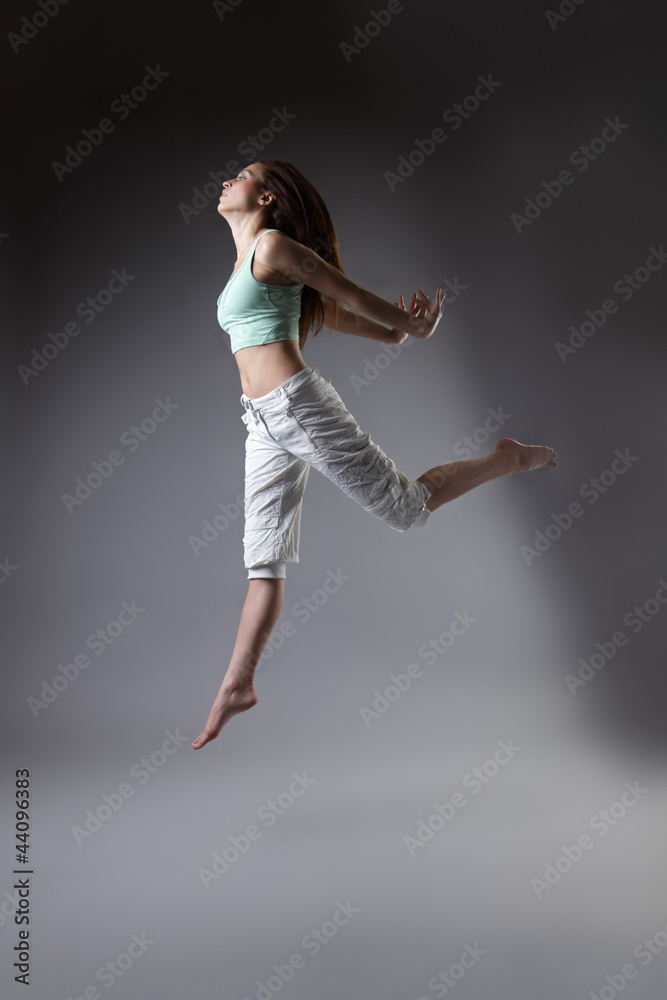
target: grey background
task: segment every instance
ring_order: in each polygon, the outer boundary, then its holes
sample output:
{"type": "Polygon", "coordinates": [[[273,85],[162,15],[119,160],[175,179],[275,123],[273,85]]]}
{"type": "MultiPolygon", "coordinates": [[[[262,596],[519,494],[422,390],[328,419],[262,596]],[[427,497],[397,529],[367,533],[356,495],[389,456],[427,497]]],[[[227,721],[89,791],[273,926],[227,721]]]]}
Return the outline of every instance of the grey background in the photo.
{"type": "MultiPolygon", "coordinates": [[[[470,945],[486,952],[446,993],[462,1000],[565,1000],[612,995],[625,964],[638,970],[619,991],[635,1000],[663,998],[667,979],[664,831],[667,810],[663,604],[635,634],[623,618],[654,597],[667,570],[664,542],[664,270],[658,270],[625,303],[613,286],[666,240],[665,5],[586,1],[552,29],[540,3],[409,3],[348,62],[340,49],[381,5],[243,2],[220,17],[211,3],[65,5],[16,53],[6,39],[2,59],[7,92],[1,238],[6,309],[4,559],[11,569],[0,587],[8,638],[2,711],[1,994],[75,1000],[93,986],[118,998],[374,998],[408,1000],[446,995],[434,983],[470,945]],[[269,123],[276,106],[297,116],[262,152],[297,164],[331,208],[346,274],[391,301],[448,281],[458,288],[429,342],[412,341],[364,387],[351,378],[371,372],[381,344],[324,330],[304,347],[304,359],[332,381],[359,422],[410,477],[455,457],[494,407],[510,416],[476,454],[491,452],[500,433],[557,448],[560,468],[492,482],[436,512],[423,532],[394,533],[313,472],[304,502],[300,564],[289,565],[282,619],[295,633],[263,656],[256,680],[260,701],[200,753],[191,751],[226,668],[247,588],[238,515],[196,556],[190,540],[244,489],[239,372],[215,317],[215,302],[233,267],[236,249],[214,198],[186,224],[180,209],[230,160],[248,164],[238,145],[269,123]],[[14,983],[14,773],[31,769],[31,986],[14,983]],[[77,304],[106,286],[115,267],[135,276],[124,290],[25,386],[19,368],[76,314],[77,304]],[[404,841],[495,752],[501,739],[522,748],[412,857],[404,841]],[[133,599],[144,611],[36,717],[28,704],[133,599]],[[59,183],[51,165],[106,115],[117,128],[59,183]],[[619,310],[563,364],[554,346],[611,296],[619,310]],[[568,166],[575,181],[519,234],[510,217],[568,166]],[[439,126],[449,137],[392,192],[383,175],[439,126]],[[629,641],[573,695],[564,678],[620,629],[629,641]],[[126,460],[70,514],[61,498],[116,448],[126,460]],[[122,122],[110,103],[157,64],[170,75],[122,122]],[[585,513],[529,565],[520,550],[576,500],[585,513]],[[441,117],[490,73],[501,85],[458,130],[441,117]],[[616,116],[629,127],[582,173],[568,159],[616,116]],[[412,662],[423,671],[380,717],[365,725],[361,712],[412,662]],[[538,897],[532,883],[586,832],[595,846],[538,897]],[[254,822],[262,835],[205,889],[200,873],[254,822]],[[179,407],[132,453],[120,437],[167,397],[179,407]],[[358,911],[314,956],[301,941],[348,900],[358,911]],[[418,651],[450,625],[457,611],[477,620],[434,664],[418,651]],[[611,465],[617,449],[637,459],[592,505],[579,490],[611,465]],[[134,792],[79,845],[72,832],[125,782],[134,792]],[[258,811],[288,789],[295,771],[315,781],[270,827],[258,811]],[[646,790],[603,837],[589,823],[619,799],[627,781],[646,790]],[[133,933],[155,942],[110,984],[95,973],[126,951],[133,933]],[[280,990],[265,984],[297,952],[306,962],[280,990]],[[176,753],[160,752],[167,730],[188,738],[176,753]],[[656,953],[646,965],[633,949],[657,935],[656,953]],[[347,577],[333,594],[320,589],[330,573],[347,577]],[[136,764],[153,755],[153,773],[141,782],[136,764]],[[317,610],[304,622],[303,601],[315,596],[317,610]]],[[[6,35],[38,6],[7,4],[6,35]]]]}

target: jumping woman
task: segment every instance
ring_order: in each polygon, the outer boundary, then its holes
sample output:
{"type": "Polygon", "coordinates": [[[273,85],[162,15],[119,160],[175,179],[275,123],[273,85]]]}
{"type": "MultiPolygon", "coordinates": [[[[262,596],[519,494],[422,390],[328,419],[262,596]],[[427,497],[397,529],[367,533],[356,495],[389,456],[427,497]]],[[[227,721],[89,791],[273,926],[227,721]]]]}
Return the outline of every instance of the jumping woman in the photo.
{"type": "Polygon", "coordinates": [[[257,663],[278,619],[283,602],[287,562],[298,562],[301,506],[310,466],[324,474],[361,506],[401,533],[414,525],[425,526],[433,510],[494,478],[557,464],[557,454],[549,447],[524,445],[510,438],[500,438],[492,455],[435,466],[411,481],[359,426],[328,379],[306,364],[301,353],[311,328],[314,336],[323,327],[392,344],[402,344],[410,334],[421,341],[431,336],[440,320],[443,297],[439,287],[433,304],[420,287],[407,309],[401,295],[395,305],[351,281],[342,269],[334,225],[321,195],[292,163],[265,157],[242,170],[237,177],[224,183],[217,210],[231,228],[237,254],[235,269],[218,300],[218,322],[231,339],[231,348],[239,368],[246,430],[244,562],[249,584],[231,660],[201,735],[190,745],[198,750],[216,737],[229,719],[258,703],[253,681],[257,663]]]}

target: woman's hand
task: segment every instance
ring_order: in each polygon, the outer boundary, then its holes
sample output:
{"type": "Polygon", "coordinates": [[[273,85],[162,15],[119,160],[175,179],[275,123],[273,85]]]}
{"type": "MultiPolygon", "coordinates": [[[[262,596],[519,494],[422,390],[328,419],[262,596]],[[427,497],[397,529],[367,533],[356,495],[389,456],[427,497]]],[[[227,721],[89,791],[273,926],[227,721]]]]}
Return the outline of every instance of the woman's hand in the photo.
{"type": "MultiPolygon", "coordinates": [[[[434,304],[430,301],[423,289],[419,288],[422,299],[418,298],[418,293],[414,293],[411,300],[409,309],[406,309],[402,294],[399,298],[398,303],[393,303],[410,314],[409,322],[411,327],[410,333],[418,339],[427,339],[432,335],[442,315],[441,305],[444,300],[444,295],[441,288],[437,289],[434,304]]],[[[403,343],[407,338],[408,334],[393,327],[397,343],[403,343]]]]}

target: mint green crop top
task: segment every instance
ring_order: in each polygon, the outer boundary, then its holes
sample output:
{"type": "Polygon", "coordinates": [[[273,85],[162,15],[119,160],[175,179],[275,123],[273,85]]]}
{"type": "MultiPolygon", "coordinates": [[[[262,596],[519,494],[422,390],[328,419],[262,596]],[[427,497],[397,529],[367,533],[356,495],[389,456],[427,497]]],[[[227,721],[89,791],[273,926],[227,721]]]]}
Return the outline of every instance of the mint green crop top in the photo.
{"type": "MultiPolygon", "coordinates": [[[[299,341],[298,325],[300,314],[303,283],[292,285],[273,285],[257,281],[252,274],[251,265],[257,243],[264,233],[261,233],[255,240],[238,271],[231,277],[218,299],[217,318],[222,329],[230,335],[232,354],[247,346],[255,346],[285,340],[299,341]]],[[[280,232],[277,228],[266,231],[280,232]]]]}

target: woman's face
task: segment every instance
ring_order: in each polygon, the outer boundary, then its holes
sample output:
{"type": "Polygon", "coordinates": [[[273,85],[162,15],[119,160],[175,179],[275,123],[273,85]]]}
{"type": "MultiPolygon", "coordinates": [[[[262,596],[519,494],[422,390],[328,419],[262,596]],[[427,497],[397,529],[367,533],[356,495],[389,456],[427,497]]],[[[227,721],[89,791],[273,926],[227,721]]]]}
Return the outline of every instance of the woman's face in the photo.
{"type": "Polygon", "coordinates": [[[259,164],[253,163],[239,171],[238,176],[223,183],[223,191],[219,199],[218,210],[222,212],[232,208],[238,211],[251,211],[258,208],[258,199],[264,191],[262,170],[259,164]]]}

